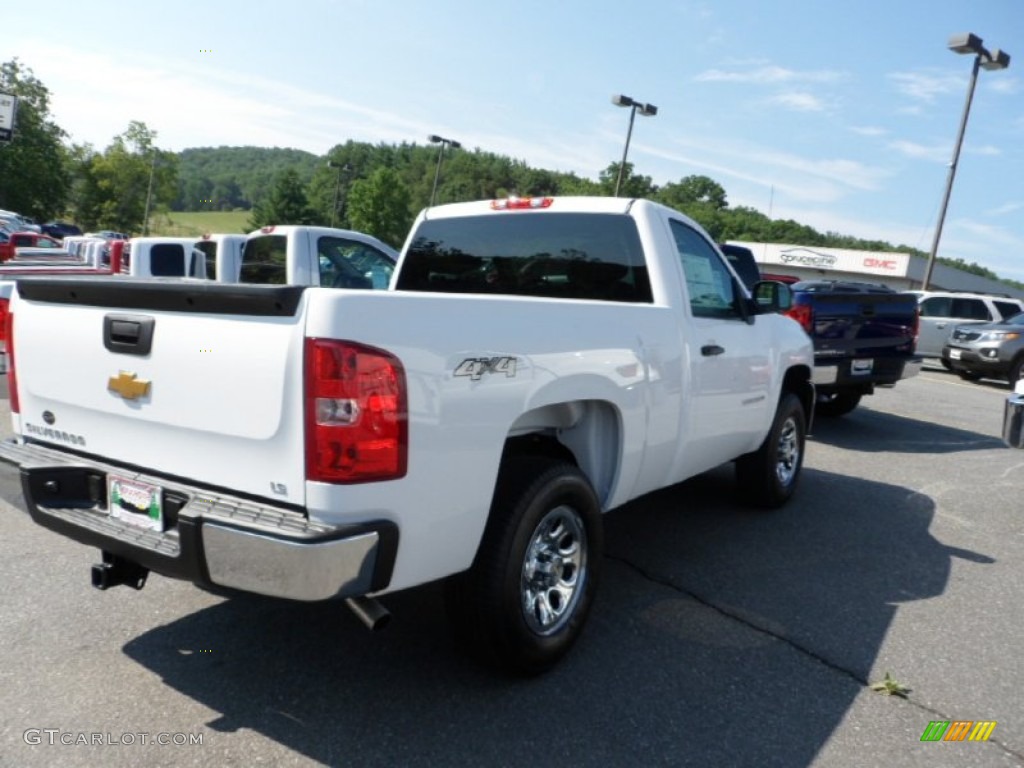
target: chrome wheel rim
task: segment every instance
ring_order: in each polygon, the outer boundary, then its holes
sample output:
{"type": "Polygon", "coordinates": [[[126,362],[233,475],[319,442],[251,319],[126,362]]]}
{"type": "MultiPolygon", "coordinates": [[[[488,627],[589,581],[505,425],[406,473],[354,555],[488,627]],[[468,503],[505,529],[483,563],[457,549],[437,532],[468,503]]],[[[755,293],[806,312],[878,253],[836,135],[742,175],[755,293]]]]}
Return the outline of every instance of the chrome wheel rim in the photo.
{"type": "Polygon", "coordinates": [[[580,598],[587,574],[587,541],[582,518],[573,508],[563,505],[549,511],[534,530],[525,553],[521,576],[521,602],[524,618],[530,630],[540,635],[549,635],[556,632],[570,619],[580,598]]]}
{"type": "Polygon", "coordinates": [[[793,480],[796,474],[800,457],[799,431],[795,418],[788,418],[784,423],[778,437],[776,452],[776,476],[781,486],[788,486],[793,480]]]}

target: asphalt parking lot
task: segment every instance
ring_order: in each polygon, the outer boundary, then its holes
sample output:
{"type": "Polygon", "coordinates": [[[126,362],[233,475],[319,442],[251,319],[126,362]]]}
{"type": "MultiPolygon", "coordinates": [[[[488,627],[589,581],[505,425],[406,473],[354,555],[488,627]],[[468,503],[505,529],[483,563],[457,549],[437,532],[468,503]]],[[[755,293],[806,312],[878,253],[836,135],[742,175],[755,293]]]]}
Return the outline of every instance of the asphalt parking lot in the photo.
{"type": "MultiPolygon", "coordinates": [[[[583,641],[564,663],[546,676],[528,681],[499,678],[456,655],[449,643],[439,590],[433,585],[385,599],[395,618],[385,631],[371,634],[341,605],[220,597],[154,575],[141,593],[124,587],[102,593],[89,586],[89,567],[98,554],[33,525],[20,506],[19,489],[9,470],[0,475],[0,766],[247,765],[428,766],[1011,766],[1024,764],[1024,666],[1020,662],[1024,577],[1024,452],[1010,451],[999,440],[1006,384],[969,384],[938,370],[877,393],[846,418],[817,423],[797,498],[782,511],[751,511],[739,505],[726,467],[613,511],[606,520],[607,558],[601,591],[583,641]],[[921,742],[930,721],[996,721],[989,742],[921,742]],[[909,689],[906,699],[870,690],[887,673],[909,689]]],[[[4,400],[0,421],[6,432],[10,419],[4,400]]]]}

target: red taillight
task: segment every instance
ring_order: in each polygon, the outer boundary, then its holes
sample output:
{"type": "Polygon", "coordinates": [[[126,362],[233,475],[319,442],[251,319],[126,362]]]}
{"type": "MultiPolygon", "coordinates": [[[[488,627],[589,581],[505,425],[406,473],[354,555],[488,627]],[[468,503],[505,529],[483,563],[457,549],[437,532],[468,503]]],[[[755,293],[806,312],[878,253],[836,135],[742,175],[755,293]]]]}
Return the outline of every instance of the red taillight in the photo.
{"type": "Polygon", "coordinates": [[[3,336],[5,344],[9,397],[9,408],[12,413],[20,413],[20,406],[15,369],[15,350],[13,338],[14,315],[9,311],[9,300],[0,300],[0,312],[3,318],[3,336]]]}
{"type": "Polygon", "coordinates": [[[784,314],[798,322],[808,334],[812,334],[813,330],[813,311],[810,305],[803,304],[794,305],[788,310],[784,314]]]}
{"type": "Polygon", "coordinates": [[[0,338],[4,338],[5,344],[7,339],[6,333],[7,323],[7,319],[9,311],[9,299],[0,298],[0,338]]]}
{"type": "Polygon", "coordinates": [[[494,210],[522,210],[544,208],[548,208],[552,204],[553,199],[549,197],[512,197],[504,199],[496,199],[491,201],[491,208],[494,210]]]}
{"type": "Polygon", "coordinates": [[[113,242],[110,247],[110,260],[109,265],[110,271],[114,274],[119,274],[122,270],[122,257],[126,247],[126,242],[122,240],[118,240],[113,242]]]}
{"type": "Polygon", "coordinates": [[[407,401],[404,369],[396,357],[384,351],[351,342],[308,338],[305,343],[306,476],[308,480],[336,483],[351,483],[396,479],[405,476],[407,465],[407,401]]]}

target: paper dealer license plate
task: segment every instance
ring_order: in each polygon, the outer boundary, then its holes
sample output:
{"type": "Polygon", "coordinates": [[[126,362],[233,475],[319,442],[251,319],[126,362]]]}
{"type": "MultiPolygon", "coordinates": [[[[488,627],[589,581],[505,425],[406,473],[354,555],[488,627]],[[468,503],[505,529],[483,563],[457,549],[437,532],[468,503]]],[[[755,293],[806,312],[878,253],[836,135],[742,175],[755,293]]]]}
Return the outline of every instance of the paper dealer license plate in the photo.
{"type": "Polygon", "coordinates": [[[957,360],[961,359],[961,350],[957,349],[950,349],[949,354],[950,359],[957,360]]]}
{"type": "Polygon", "coordinates": [[[141,528],[162,532],[164,528],[164,521],[160,487],[135,480],[107,474],[107,498],[111,517],[141,528]]]}
{"type": "Polygon", "coordinates": [[[856,359],[851,361],[851,375],[862,375],[871,373],[873,368],[873,359],[856,359]]]}

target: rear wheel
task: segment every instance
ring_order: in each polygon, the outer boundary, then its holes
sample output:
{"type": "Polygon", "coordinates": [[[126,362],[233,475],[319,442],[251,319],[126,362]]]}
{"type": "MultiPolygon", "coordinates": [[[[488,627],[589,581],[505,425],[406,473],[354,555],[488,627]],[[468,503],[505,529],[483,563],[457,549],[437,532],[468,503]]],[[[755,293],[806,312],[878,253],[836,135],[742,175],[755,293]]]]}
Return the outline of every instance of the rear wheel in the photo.
{"type": "Polygon", "coordinates": [[[744,498],[753,505],[772,508],[782,506],[794,493],[802,466],[806,433],[806,419],[802,403],[793,393],[786,393],[781,399],[771,429],[761,446],[756,452],[740,457],[735,463],[737,483],[744,498]]]}
{"type": "Polygon", "coordinates": [[[1021,378],[1024,378],[1024,356],[1014,361],[1013,365],[1012,365],[1007,377],[1010,387],[1013,388],[1021,378]]]}
{"type": "Polygon", "coordinates": [[[549,669],[570,649],[583,629],[596,591],[602,558],[603,538],[600,504],[589,482],[579,469],[564,461],[538,457],[514,457],[508,460],[500,475],[487,526],[474,563],[468,571],[450,578],[446,586],[446,603],[457,641],[475,657],[518,674],[534,675],[549,669]]]}
{"type": "Polygon", "coordinates": [[[856,391],[842,390],[837,392],[819,393],[816,401],[815,413],[824,417],[838,417],[853,411],[859,403],[862,397],[862,393],[856,391]]]}

